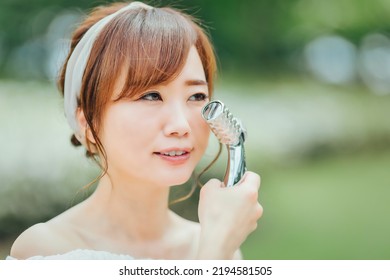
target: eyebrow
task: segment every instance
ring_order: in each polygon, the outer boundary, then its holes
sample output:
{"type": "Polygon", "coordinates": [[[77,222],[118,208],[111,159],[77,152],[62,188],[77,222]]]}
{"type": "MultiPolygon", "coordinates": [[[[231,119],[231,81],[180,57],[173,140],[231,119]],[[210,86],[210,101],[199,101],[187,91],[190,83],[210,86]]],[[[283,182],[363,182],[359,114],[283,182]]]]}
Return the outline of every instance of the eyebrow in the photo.
{"type": "Polygon", "coordinates": [[[188,80],[184,83],[188,86],[204,85],[206,85],[207,87],[208,83],[206,81],[202,80],[195,79],[197,80],[188,80]]]}

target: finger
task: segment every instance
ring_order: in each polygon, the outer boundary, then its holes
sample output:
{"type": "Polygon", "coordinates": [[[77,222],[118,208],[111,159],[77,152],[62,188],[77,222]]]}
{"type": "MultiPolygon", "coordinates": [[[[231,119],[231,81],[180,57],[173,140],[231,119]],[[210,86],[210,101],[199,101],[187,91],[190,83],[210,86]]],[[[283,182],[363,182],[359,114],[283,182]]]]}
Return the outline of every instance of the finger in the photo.
{"type": "Polygon", "coordinates": [[[223,183],[217,179],[210,179],[206,184],[205,183],[201,189],[200,194],[201,196],[205,195],[203,194],[209,192],[209,190],[215,189],[219,189],[221,188],[223,183]]]}
{"type": "Polygon", "coordinates": [[[254,186],[259,190],[261,182],[261,180],[260,176],[256,173],[250,171],[246,171],[242,179],[237,185],[247,184],[253,186],[254,186]]]}
{"type": "Polygon", "coordinates": [[[205,188],[205,186],[212,187],[220,187],[222,186],[222,182],[220,180],[213,178],[214,179],[210,179],[204,186],[205,188]]]}
{"type": "Polygon", "coordinates": [[[262,216],[264,212],[264,210],[261,204],[258,203],[256,206],[255,211],[255,216],[256,220],[260,219],[262,216]]]}

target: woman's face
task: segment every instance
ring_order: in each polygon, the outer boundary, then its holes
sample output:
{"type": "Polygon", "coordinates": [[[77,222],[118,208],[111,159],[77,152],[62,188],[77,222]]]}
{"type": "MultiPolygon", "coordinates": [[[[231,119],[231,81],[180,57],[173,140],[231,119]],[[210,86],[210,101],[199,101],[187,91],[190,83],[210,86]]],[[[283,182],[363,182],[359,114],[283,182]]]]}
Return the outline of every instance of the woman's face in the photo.
{"type": "MultiPolygon", "coordinates": [[[[208,144],[209,128],[201,115],[201,109],[208,101],[209,93],[202,64],[196,48],[192,46],[183,69],[176,79],[166,84],[162,84],[149,89],[143,93],[141,97],[134,100],[124,99],[109,104],[104,114],[101,132],[99,136],[107,154],[108,172],[110,176],[120,176],[130,182],[142,184],[143,183],[166,186],[178,185],[187,181],[204,153],[208,144]]],[[[123,81],[125,77],[120,77],[117,87],[119,92],[123,81]]]]}

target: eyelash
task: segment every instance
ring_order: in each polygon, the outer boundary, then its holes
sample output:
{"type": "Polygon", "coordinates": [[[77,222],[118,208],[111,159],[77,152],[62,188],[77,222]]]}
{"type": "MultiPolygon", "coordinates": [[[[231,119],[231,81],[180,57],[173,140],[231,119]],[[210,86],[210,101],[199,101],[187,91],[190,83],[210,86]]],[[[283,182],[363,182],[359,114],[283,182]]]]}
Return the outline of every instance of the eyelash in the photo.
{"type": "Polygon", "coordinates": [[[193,95],[190,98],[190,99],[194,97],[195,97],[195,100],[189,100],[192,101],[206,101],[204,100],[208,99],[208,95],[207,95],[203,93],[197,93],[193,95]]]}
{"type": "MultiPolygon", "coordinates": [[[[161,95],[157,92],[150,92],[148,93],[147,93],[140,98],[141,100],[152,101],[162,101],[162,99],[161,95]]],[[[197,93],[189,97],[190,102],[191,101],[203,101],[207,99],[208,99],[208,95],[207,95],[203,93],[197,93]]]]}
{"type": "Polygon", "coordinates": [[[147,93],[140,98],[140,99],[150,101],[162,101],[161,95],[157,92],[151,92],[147,93]]]}

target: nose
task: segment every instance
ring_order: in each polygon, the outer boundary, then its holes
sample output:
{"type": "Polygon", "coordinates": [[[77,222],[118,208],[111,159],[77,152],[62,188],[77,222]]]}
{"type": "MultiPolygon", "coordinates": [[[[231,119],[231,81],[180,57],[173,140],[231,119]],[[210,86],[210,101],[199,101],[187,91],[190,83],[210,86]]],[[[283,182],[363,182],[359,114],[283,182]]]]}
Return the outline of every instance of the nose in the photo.
{"type": "Polygon", "coordinates": [[[171,136],[182,137],[187,135],[190,133],[191,129],[188,118],[188,115],[186,111],[185,105],[177,104],[173,104],[172,106],[168,106],[166,112],[166,117],[167,115],[166,121],[164,127],[164,134],[167,136],[171,136]]]}

